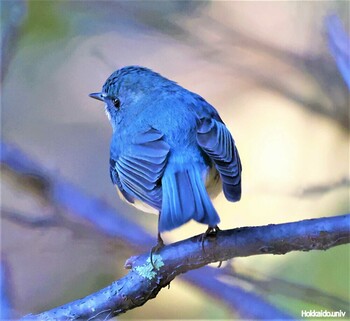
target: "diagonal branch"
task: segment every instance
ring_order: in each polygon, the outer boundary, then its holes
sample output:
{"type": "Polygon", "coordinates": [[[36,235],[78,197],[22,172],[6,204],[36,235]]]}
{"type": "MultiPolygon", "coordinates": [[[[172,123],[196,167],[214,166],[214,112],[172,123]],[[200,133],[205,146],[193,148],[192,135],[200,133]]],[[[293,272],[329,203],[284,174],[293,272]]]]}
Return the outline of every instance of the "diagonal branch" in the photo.
{"type": "Polygon", "coordinates": [[[142,305],[156,296],[161,289],[166,286],[178,275],[214,262],[223,261],[235,257],[243,257],[261,254],[284,254],[291,251],[325,250],[332,247],[350,242],[350,214],[340,216],[305,220],[297,222],[255,227],[248,227],[221,231],[214,237],[208,237],[204,242],[204,252],[199,235],[164,247],[158,253],[153,255],[154,268],[150,262],[149,253],[130,258],[126,263],[126,268],[132,269],[127,275],[103,289],[84,298],[40,314],[25,317],[34,320],[68,320],[110,318],[131,309],[142,305]]]}

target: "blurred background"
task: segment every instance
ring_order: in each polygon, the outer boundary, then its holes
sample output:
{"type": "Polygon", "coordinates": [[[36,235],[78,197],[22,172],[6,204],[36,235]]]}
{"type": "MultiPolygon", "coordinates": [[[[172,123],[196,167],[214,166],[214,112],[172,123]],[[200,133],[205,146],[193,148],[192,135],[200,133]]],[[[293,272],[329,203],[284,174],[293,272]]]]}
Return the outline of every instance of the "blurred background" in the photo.
{"type": "MultiPolygon", "coordinates": [[[[277,223],[349,213],[349,91],[330,50],[327,17],[336,14],[345,31],[349,33],[349,1],[302,2],[160,1],[1,1],[2,52],[1,127],[2,140],[18,148],[43,168],[43,173],[50,173],[50,179],[58,178],[71,183],[85,195],[98,199],[143,228],[156,241],[157,217],[139,212],[119,199],[109,177],[109,147],[111,129],[102,104],[88,97],[89,93],[99,91],[109,75],[118,68],[134,64],[145,66],[199,94],[216,107],[235,139],[243,163],[243,194],[240,203],[228,203],[221,193],[214,202],[222,220],[220,229],[277,223]]],[[[16,317],[39,312],[87,295],[105,286],[126,273],[123,267],[126,258],[148,249],[129,244],[125,239],[111,236],[96,228],[92,220],[83,219],[55,203],[38,180],[24,181],[16,171],[2,166],[1,193],[1,252],[3,265],[2,276],[5,282],[11,317],[16,317]]],[[[257,294],[279,309],[300,318],[300,311],[312,309],[347,310],[349,316],[349,247],[344,245],[323,252],[295,253],[279,256],[266,255],[235,259],[226,264],[226,276],[220,276],[220,283],[238,285],[249,292],[257,294]]],[[[242,317],[215,296],[178,277],[172,282],[170,290],[162,289],[157,298],[123,315],[117,319],[230,319],[242,317]]],[[[165,242],[170,243],[205,231],[205,226],[192,222],[164,235],[165,242]]]]}

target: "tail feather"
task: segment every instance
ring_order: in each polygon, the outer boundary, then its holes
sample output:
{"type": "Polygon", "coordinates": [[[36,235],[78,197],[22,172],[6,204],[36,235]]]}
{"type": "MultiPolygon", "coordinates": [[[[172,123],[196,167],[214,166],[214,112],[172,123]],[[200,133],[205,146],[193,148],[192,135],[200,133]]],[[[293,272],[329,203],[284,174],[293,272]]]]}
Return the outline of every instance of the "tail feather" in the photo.
{"type": "Polygon", "coordinates": [[[180,171],[171,171],[171,169],[166,170],[162,179],[162,194],[163,194],[161,215],[159,223],[159,231],[162,232],[167,230],[171,230],[182,225],[192,219],[196,220],[198,222],[212,226],[214,226],[218,224],[220,220],[215,208],[214,208],[207,192],[199,170],[194,166],[188,169],[180,171]]]}

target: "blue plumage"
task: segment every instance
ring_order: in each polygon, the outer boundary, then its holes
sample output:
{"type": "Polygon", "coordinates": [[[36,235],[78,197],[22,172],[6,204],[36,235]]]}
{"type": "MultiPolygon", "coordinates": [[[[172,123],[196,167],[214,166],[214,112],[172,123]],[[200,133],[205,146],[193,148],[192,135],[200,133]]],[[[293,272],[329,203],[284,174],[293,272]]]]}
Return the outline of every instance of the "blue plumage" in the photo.
{"type": "Polygon", "coordinates": [[[192,219],[198,222],[214,227],[219,223],[220,219],[211,201],[206,188],[219,191],[214,185],[222,183],[222,188],[228,201],[239,201],[241,194],[241,163],[233,138],[215,109],[201,97],[183,88],[175,83],[144,67],[130,66],[116,71],[109,77],[104,85],[101,93],[91,94],[90,96],[105,102],[107,114],[111,122],[113,130],[110,155],[110,175],[113,182],[127,201],[134,204],[139,200],[160,212],[159,232],[175,229],[192,219]]]}
{"type": "Polygon", "coordinates": [[[230,133],[224,124],[213,119],[204,118],[199,120],[197,128],[198,133],[197,138],[198,143],[202,148],[211,158],[215,164],[218,171],[219,171],[223,185],[223,190],[226,198],[230,201],[239,201],[241,196],[241,164],[238,152],[233,139],[230,133]]]}

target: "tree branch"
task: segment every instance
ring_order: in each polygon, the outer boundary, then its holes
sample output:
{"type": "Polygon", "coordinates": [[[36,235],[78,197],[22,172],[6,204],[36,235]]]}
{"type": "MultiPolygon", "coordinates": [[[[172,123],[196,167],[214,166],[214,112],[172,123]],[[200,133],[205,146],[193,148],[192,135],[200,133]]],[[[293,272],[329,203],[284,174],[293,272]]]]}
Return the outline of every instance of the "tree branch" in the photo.
{"type": "Polygon", "coordinates": [[[156,296],[161,289],[166,286],[178,275],[214,262],[222,261],[237,257],[244,257],[261,254],[284,254],[291,251],[325,250],[331,247],[350,242],[350,214],[342,216],[305,220],[297,222],[255,227],[248,227],[221,231],[214,237],[207,237],[204,242],[204,251],[200,239],[200,235],[166,246],[153,256],[154,268],[150,262],[149,253],[129,258],[125,265],[130,271],[127,275],[103,289],[84,298],[40,314],[27,316],[26,318],[37,320],[68,320],[110,318],[131,309],[142,305],[156,296]]]}

